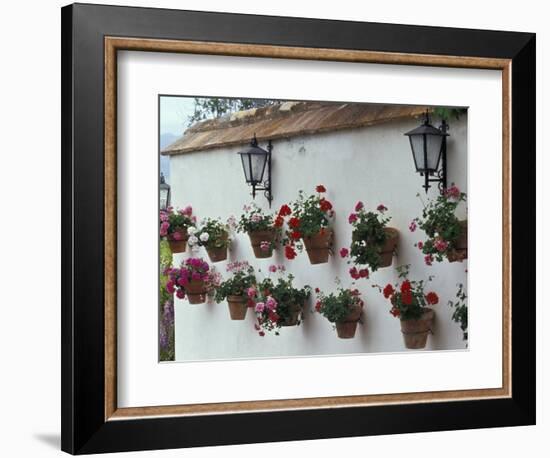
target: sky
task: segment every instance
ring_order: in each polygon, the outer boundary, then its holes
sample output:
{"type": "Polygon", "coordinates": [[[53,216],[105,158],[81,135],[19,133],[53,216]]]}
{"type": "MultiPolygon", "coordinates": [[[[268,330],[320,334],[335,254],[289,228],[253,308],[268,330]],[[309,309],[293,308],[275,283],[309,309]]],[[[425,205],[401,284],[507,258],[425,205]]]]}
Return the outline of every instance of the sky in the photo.
{"type": "Polygon", "coordinates": [[[163,96],[160,99],[160,134],[170,134],[178,136],[181,136],[187,127],[188,119],[194,112],[194,97],[189,97],[163,96]]]}

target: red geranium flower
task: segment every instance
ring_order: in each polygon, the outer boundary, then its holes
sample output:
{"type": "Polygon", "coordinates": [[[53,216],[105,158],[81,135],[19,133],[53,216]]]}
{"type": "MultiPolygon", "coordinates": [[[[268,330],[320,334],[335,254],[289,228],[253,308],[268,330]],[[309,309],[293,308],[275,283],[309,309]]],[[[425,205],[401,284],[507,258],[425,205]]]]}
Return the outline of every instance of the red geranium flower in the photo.
{"type": "Polygon", "coordinates": [[[278,216],[275,218],[274,225],[276,227],[282,227],[284,220],[282,216],[278,216]]]}
{"type": "Polygon", "coordinates": [[[285,257],[290,260],[293,260],[297,255],[297,254],[295,250],[292,246],[288,245],[286,246],[285,247],[285,257]]]}
{"type": "Polygon", "coordinates": [[[377,208],[378,211],[381,212],[387,211],[387,206],[386,208],[383,204],[379,204],[377,208]]]}
{"type": "Polygon", "coordinates": [[[390,311],[390,315],[391,313],[394,317],[398,317],[400,316],[400,312],[399,309],[395,308],[393,308],[390,311]]]}
{"type": "Polygon", "coordinates": [[[410,290],[402,291],[401,296],[402,303],[405,305],[411,305],[412,303],[412,292],[410,290]]]}
{"type": "Polygon", "coordinates": [[[320,209],[325,212],[330,210],[332,209],[332,205],[329,201],[325,199],[321,199],[320,202],[320,209]]]}
{"type": "Polygon", "coordinates": [[[438,295],[434,292],[429,292],[426,296],[426,302],[427,300],[428,304],[433,305],[437,304],[439,301],[438,295]]]}
{"type": "Polygon", "coordinates": [[[404,280],[400,288],[402,293],[405,292],[409,291],[410,293],[411,288],[411,284],[409,280],[404,280]]]}
{"type": "Polygon", "coordinates": [[[296,217],[291,217],[289,221],[289,226],[292,228],[298,228],[300,225],[300,219],[296,217]]]}
{"type": "Polygon", "coordinates": [[[345,248],[341,248],[340,253],[339,251],[341,257],[344,258],[348,256],[349,252],[349,250],[348,249],[344,247],[345,248]]]}
{"type": "Polygon", "coordinates": [[[316,187],[316,191],[319,193],[323,193],[326,192],[326,187],[325,189],[324,185],[319,185],[316,187]]]}
{"type": "Polygon", "coordinates": [[[353,268],[349,269],[349,273],[352,278],[356,280],[360,278],[360,274],[356,267],[351,267],[353,268]]]}
{"type": "Polygon", "coordinates": [[[424,245],[422,241],[420,241],[417,243],[417,247],[421,250],[422,250],[424,245]]]}
{"type": "Polygon", "coordinates": [[[291,214],[291,210],[289,206],[287,204],[283,204],[280,209],[279,211],[279,215],[285,217],[283,216],[287,216],[291,214]]]}
{"type": "Polygon", "coordinates": [[[384,297],[387,299],[391,296],[392,296],[395,291],[392,285],[391,284],[387,284],[385,288],[383,290],[384,297]]]}
{"type": "Polygon", "coordinates": [[[302,236],[302,234],[298,231],[293,231],[291,234],[291,238],[295,240],[299,240],[302,236]]]}
{"type": "Polygon", "coordinates": [[[319,301],[317,301],[315,305],[315,309],[318,313],[319,312],[322,306],[322,303],[319,301]]]}
{"type": "Polygon", "coordinates": [[[361,269],[359,272],[360,277],[363,278],[368,278],[369,274],[369,273],[368,269],[361,269]]]}
{"type": "Polygon", "coordinates": [[[315,289],[316,294],[317,293],[321,292],[320,291],[320,290],[317,286],[315,289]]]}

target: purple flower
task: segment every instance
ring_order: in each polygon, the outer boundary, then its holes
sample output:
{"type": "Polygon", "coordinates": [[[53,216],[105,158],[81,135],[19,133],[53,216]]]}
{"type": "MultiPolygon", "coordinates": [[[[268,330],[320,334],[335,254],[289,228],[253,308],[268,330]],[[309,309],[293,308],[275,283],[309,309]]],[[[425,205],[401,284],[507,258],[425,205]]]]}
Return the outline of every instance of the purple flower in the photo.
{"type": "Polygon", "coordinates": [[[183,299],[185,297],[185,293],[183,289],[179,289],[176,291],[176,295],[179,299],[183,299]]]}
{"type": "Polygon", "coordinates": [[[170,281],[169,280],[166,284],[166,288],[168,292],[168,293],[173,294],[175,290],[175,287],[174,282],[170,281]]]}
{"type": "Polygon", "coordinates": [[[255,307],[255,311],[259,313],[261,313],[263,312],[265,308],[265,304],[262,302],[258,302],[255,307]]]}

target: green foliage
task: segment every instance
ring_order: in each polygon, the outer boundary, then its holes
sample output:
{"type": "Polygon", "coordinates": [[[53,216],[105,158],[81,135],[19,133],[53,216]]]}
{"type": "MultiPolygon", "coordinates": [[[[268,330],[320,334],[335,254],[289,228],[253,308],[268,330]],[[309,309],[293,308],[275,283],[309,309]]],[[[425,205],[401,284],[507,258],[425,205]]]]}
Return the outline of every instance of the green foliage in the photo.
{"type": "Polygon", "coordinates": [[[436,107],[433,111],[433,115],[442,119],[443,120],[447,121],[452,118],[458,120],[461,116],[467,112],[467,108],[456,108],[440,107],[436,107]]]}
{"type": "Polygon", "coordinates": [[[218,118],[226,114],[253,108],[259,108],[277,103],[277,101],[267,99],[231,98],[224,98],[211,97],[207,98],[194,98],[195,103],[194,112],[188,119],[188,127],[195,123],[207,119],[218,118]]]}
{"type": "Polygon", "coordinates": [[[458,288],[455,301],[450,300],[448,305],[454,308],[452,319],[454,322],[459,323],[461,329],[463,333],[463,340],[468,340],[468,315],[467,296],[465,292],[464,284],[458,284],[458,288]]]}
{"type": "Polygon", "coordinates": [[[383,210],[376,213],[371,211],[367,212],[362,208],[356,213],[357,219],[352,224],[353,228],[352,235],[352,242],[350,248],[350,255],[356,265],[368,265],[373,273],[377,270],[381,262],[380,252],[386,241],[387,235],[384,229],[391,218],[383,216],[383,210]]]}
{"type": "MultiPolygon", "coordinates": [[[[169,294],[165,286],[168,278],[163,274],[165,269],[171,266],[172,262],[172,254],[167,241],[161,241],[159,245],[160,268],[159,289],[159,315],[162,317],[164,313],[164,305],[168,302],[173,301],[173,294],[169,294]]],[[[168,328],[163,331],[169,335],[168,344],[164,347],[160,346],[160,361],[172,361],[175,359],[174,338],[174,333],[173,320],[170,324],[162,321],[164,320],[160,320],[160,326],[165,326],[168,328]]]]}
{"type": "Polygon", "coordinates": [[[229,227],[218,219],[206,218],[202,222],[200,227],[194,235],[196,236],[198,240],[197,244],[206,248],[225,248],[229,246],[230,242],[228,236],[229,227]],[[206,242],[202,239],[207,237],[206,242]],[[202,235],[204,234],[209,234],[206,236],[202,235]]]}
{"type": "Polygon", "coordinates": [[[241,216],[237,228],[238,232],[244,232],[267,231],[276,229],[273,224],[273,215],[264,213],[256,204],[252,203],[252,204],[244,206],[244,212],[241,216]]]}
{"type": "Polygon", "coordinates": [[[277,302],[277,313],[280,318],[279,322],[290,318],[293,305],[303,306],[309,297],[311,292],[311,287],[307,285],[300,289],[294,287],[292,283],[294,279],[294,275],[290,274],[285,278],[278,278],[276,283],[270,278],[264,279],[258,286],[259,300],[264,300],[268,296],[273,297],[277,302]]]}
{"type": "Polygon", "coordinates": [[[466,202],[466,194],[461,191],[454,185],[442,194],[431,200],[425,205],[422,211],[422,217],[415,219],[419,226],[427,235],[428,239],[420,245],[422,252],[440,262],[446,257],[448,253],[455,249],[458,238],[462,235],[463,227],[455,214],[456,209],[461,202],[466,202]]]}
{"type": "Polygon", "coordinates": [[[318,294],[318,300],[316,306],[316,310],[324,316],[329,321],[333,323],[341,321],[347,317],[354,306],[357,305],[362,306],[363,302],[360,298],[360,292],[356,289],[352,290],[339,287],[336,293],[325,294],[320,292],[318,294]]]}
{"type": "Polygon", "coordinates": [[[377,284],[372,286],[378,289],[390,302],[392,306],[390,313],[395,317],[399,317],[402,321],[417,319],[421,318],[426,308],[430,305],[436,305],[439,301],[437,294],[432,291],[425,293],[426,283],[432,281],[433,277],[429,276],[427,282],[423,280],[416,281],[408,279],[409,269],[409,265],[397,267],[398,275],[400,279],[400,283],[393,284],[388,284],[383,288],[377,284]]]}
{"type": "Polygon", "coordinates": [[[299,224],[292,229],[296,230],[304,237],[312,237],[319,233],[322,228],[327,228],[330,222],[329,217],[332,213],[332,205],[319,193],[305,197],[304,192],[299,190],[298,195],[298,199],[291,204],[293,217],[298,219],[299,224]]]}
{"type": "Polygon", "coordinates": [[[232,263],[228,265],[228,270],[232,272],[232,276],[228,279],[224,281],[217,287],[215,295],[215,300],[219,303],[226,299],[229,295],[242,296],[246,296],[248,288],[254,286],[257,282],[254,271],[254,268],[246,262],[241,262],[237,263],[232,263]]]}

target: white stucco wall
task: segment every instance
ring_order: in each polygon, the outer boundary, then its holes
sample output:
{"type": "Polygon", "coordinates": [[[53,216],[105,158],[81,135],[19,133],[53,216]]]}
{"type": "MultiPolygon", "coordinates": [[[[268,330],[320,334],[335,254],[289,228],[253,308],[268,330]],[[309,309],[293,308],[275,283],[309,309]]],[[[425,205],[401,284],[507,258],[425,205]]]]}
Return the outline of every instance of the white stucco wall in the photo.
{"type": "MultiPolygon", "coordinates": [[[[422,253],[412,245],[423,238],[423,231],[409,233],[408,226],[411,220],[421,212],[422,205],[416,194],[425,197],[422,178],[415,172],[408,140],[403,133],[417,126],[420,120],[409,119],[358,129],[275,141],[273,153],[273,212],[281,205],[296,198],[298,188],[310,193],[317,184],[324,184],[336,212],[334,224],[336,253],[327,264],[311,265],[305,252],[292,261],[286,260],[280,248],[270,260],[255,259],[246,233],[237,235],[228,260],[246,260],[266,274],[271,263],[284,264],[295,276],[297,285],[308,284],[327,292],[336,288],[333,278],[340,277],[346,287],[351,281],[348,272],[349,266],[336,254],[340,247],[349,245],[351,230],[347,217],[358,200],[362,200],[368,209],[373,209],[380,203],[386,205],[392,218],[390,225],[399,229],[401,238],[393,265],[371,274],[370,279],[356,282],[365,300],[364,323],[360,324],[354,339],[344,340],[338,338],[330,323],[322,315],[309,313],[314,302],[309,303],[306,319],[300,327],[283,328],[279,336],[269,335],[260,338],[253,328],[254,314],[249,310],[245,321],[230,321],[226,303],[189,305],[187,301],[175,299],[175,348],[177,361],[192,360],[405,351],[400,330],[399,320],[389,315],[389,302],[370,285],[394,282],[398,279],[394,266],[411,263],[411,279],[420,279],[435,275],[432,287],[440,296],[440,304],[435,306],[436,316],[434,334],[429,337],[426,350],[462,349],[466,346],[458,325],[451,321],[452,310],[447,303],[454,298],[457,283],[466,283],[468,263],[434,263],[433,267],[425,266],[422,253]]],[[[243,204],[251,201],[250,188],[245,184],[240,160],[236,153],[242,148],[228,148],[175,156],[170,157],[173,204],[178,207],[191,204],[198,218],[240,216],[243,204]]],[[[448,178],[467,193],[467,116],[463,115],[459,121],[452,120],[448,148],[448,178]]],[[[268,208],[266,199],[260,194],[255,201],[263,208],[268,208]]],[[[175,265],[186,257],[189,253],[174,256],[175,265]]],[[[226,262],[214,264],[226,276],[225,268],[226,262]]],[[[435,196],[438,188],[433,186],[428,195],[435,196]]],[[[206,253],[201,249],[201,255],[208,260],[206,253]]],[[[462,218],[467,209],[460,208],[462,218]]]]}

